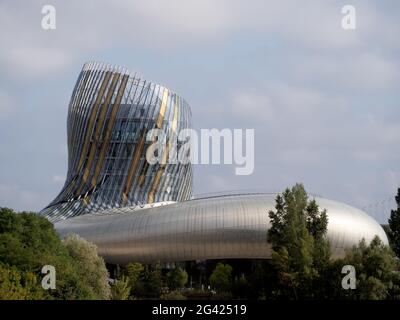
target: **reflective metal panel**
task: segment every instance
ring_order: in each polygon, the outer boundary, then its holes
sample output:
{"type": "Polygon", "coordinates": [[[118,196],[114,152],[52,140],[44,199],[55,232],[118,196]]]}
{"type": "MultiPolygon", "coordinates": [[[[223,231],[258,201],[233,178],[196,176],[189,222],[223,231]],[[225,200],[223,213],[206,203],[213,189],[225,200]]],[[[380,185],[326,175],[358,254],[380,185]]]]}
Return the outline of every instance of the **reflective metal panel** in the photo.
{"type": "MultiPolygon", "coordinates": [[[[54,224],[56,228],[62,236],[71,233],[76,233],[98,245],[99,253],[110,263],[124,264],[132,262],[179,261],[211,259],[242,258],[270,258],[271,248],[267,241],[267,232],[270,226],[268,212],[275,207],[275,195],[266,194],[216,197],[188,201],[139,210],[126,208],[125,213],[119,213],[119,210],[107,210],[101,213],[85,215],[54,224]]],[[[315,198],[321,209],[327,209],[329,221],[327,234],[334,258],[341,257],[345,249],[357,244],[364,237],[368,242],[377,234],[384,243],[388,243],[386,234],[378,223],[364,212],[342,203],[321,198],[315,198]]]]}
{"type": "MultiPolygon", "coordinates": [[[[116,208],[141,203],[149,203],[167,201],[182,201],[190,199],[192,194],[192,169],[190,164],[178,164],[170,163],[149,165],[145,158],[146,152],[151,143],[146,141],[148,131],[155,128],[164,130],[165,134],[171,133],[175,134],[181,130],[190,128],[191,114],[189,105],[174,92],[162,86],[142,79],[121,67],[91,62],[84,65],[73,92],[69,107],[67,123],[68,147],[68,171],[65,185],[59,194],[40,214],[53,222],[88,213],[111,208],[116,208]],[[175,177],[183,177],[181,180],[169,177],[170,173],[175,177]]],[[[168,154],[168,143],[162,152],[168,154]]]]}

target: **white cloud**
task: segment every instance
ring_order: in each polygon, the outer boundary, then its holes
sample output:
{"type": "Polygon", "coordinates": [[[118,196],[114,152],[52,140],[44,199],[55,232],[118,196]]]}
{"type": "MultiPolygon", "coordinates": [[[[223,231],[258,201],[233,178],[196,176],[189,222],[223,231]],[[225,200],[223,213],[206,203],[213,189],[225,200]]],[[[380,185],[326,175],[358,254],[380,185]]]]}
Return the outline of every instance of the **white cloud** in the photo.
{"type": "MultiPolygon", "coordinates": [[[[61,70],[83,55],[93,54],[98,49],[111,47],[116,43],[123,43],[132,50],[139,48],[153,48],[159,51],[167,50],[172,52],[184,49],[188,46],[202,47],[208,44],[215,44],[240,32],[258,33],[261,40],[272,35],[284,42],[295,44],[299,47],[325,51],[340,50],[346,51],[367,49],[384,34],[385,40],[384,45],[393,45],[395,38],[387,35],[386,30],[393,30],[399,23],[392,19],[387,19],[373,6],[359,2],[356,6],[359,10],[359,28],[354,32],[346,32],[341,27],[341,2],[332,2],[310,1],[301,4],[291,1],[253,1],[250,5],[247,1],[209,0],[196,0],[188,1],[172,0],[164,2],[154,0],[144,1],[134,1],[118,0],[113,2],[105,1],[71,1],[65,2],[55,1],[57,29],[49,31],[40,28],[42,1],[0,3],[0,34],[2,41],[2,48],[0,56],[0,66],[6,66],[28,76],[40,76],[48,72],[61,70]]],[[[372,58],[366,58],[364,65],[370,63],[372,58]]]]}
{"type": "Polygon", "coordinates": [[[334,113],[342,113],[345,109],[345,103],[333,95],[327,95],[319,90],[301,86],[291,85],[280,83],[270,83],[266,86],[240,89],[234,92],[230,98],[231,102],[226,102],[226,107],[232,104],[233,115],[239,119],[248,118],[250,117],[255,123],[259,121],[270,123],[274,121],[288,122],[288,123],[305,121],[306,123],[307,118],[314,117],[316,113],[322,116],[334,113]]]}

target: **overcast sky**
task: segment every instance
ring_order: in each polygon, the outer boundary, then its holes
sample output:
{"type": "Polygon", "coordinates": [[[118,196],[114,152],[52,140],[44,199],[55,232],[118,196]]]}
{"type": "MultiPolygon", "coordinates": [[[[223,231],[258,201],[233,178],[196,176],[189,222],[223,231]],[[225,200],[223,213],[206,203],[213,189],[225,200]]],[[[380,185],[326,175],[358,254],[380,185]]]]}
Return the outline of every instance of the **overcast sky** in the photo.
{"type": "MultiPolygon", "coordinates": [[[[67,109],[72,90],[83,63],[90,60],[101,61],[124,66],[150,80],[166,85],[186,99],[192,107],[194,128],[255,128],[255,170],[251,176],[236,176],[234,167],[219,165],[195,165],[194,187],[196,194],[227,190],[248,189],[273,192],[302,181],[308,191],[361,208],[394,196],[400,181],[400,90],[400,1],[237,1],[233,0],[165,1],[30,1],[0,0],[0,205],[20,210],[40,210],[58,194],[64,182],[67,169],[66,125],[67,109]],[[43,30],[41,9],[46,3],[56,7],[56,30],[43,30]],[[341,7],[348,3],[356,8],[356,30],[343,30],[341,7]]],[[[382,222],[388,214],[372,213],[382,222]]]]}

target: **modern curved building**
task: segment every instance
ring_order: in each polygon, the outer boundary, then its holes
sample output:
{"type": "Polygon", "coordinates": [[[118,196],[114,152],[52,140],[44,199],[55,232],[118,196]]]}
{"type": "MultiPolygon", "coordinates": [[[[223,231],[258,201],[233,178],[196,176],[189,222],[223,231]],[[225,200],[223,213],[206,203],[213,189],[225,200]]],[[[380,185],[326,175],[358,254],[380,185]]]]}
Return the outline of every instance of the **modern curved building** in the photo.
{"type": "MultiPolygon", "coordinates": [[[[263,259],[271,257],[271,248],[267,241],[267,232],[270,226],[268,212],[275,209],[275,194],[239,194],[198,199],[146,208],[130,208],[116,209],[85,215],[54,224],[62,236],[71,233],[77,233],[97,245],[100,253],[109,263],[124,264],[134,261],[143,262],[163,262],[197,260],[239,258],[263,259]]],[[[369,242],[376,234],[387,243],[386,234],[378,223],[364,212],[347,205],[326,199],[315,198],[321,208],[326,208],[329,221],[327,236],[330,243],[333,258],[341,257],[345,253],[345,249],[357,244],[363,238],[369,242]]]]}
{"type": "MultiPolygon", "coordinates": [[[[181,201],[190,199],[192,194],[192,169],[190,164],[170,164],[166,161],[150,165],[146,158],[146,152],[153,141],[147,135],[151,129],[160,129],[172,138],[175,133],[190,127],[191,113],[189,105],[175,93],[160,85],[144,80],[122,68],[98,63],[87,63],[83,67],[73,91],[69,106],[67,125],[68,147],[68,171],[65,185],[59,194],[41,213],[53,222],[97,210],[166,201],[181,201]]],[[[167,159],[174,148],[174,139],[165,142],[165,148],[157,151],[163,153],[159,156],[167,159]]]]}
{"type": "MultiPolygon", "coordinates": [[[[61,192],[51,204],[40,213],[55,223],[55,227],[62,236],[71,233],[76,233],[97,245],[99,252],[108,263],[123,264],[131,262],[169,262],[195,260],[239,258],[259,259],[270,258],[271,248],[267,241],[267,232],[270,226],[268,211],[274,209],[276,194],[241,194],[192,199],[192,170],[190,164],[165,162],[149,164],[145,156],[152,144],[152,137],[147,134],[152,129],[161,129],[168,133],[164,149],[159,149],[161,159],[169,159],[169,153],[179,151],[180,146],[172,146],[172,138],[178,130],[190,128],[191,114],[189,105],[180,97],[165,87],[143,80],[121,68],[95,63],[84,64],[71,98],[67,123],[69,159],[67,180],[61,192]]],[[[328,214],[328,238],[334,258],[342,256],[347,248],[357,244],[363,238],[369,241],[377,234],[386,245],[388,241],[383,228],[372,218],[360,210],[338,202],[316,197],[317,202],[328,214]]]]}

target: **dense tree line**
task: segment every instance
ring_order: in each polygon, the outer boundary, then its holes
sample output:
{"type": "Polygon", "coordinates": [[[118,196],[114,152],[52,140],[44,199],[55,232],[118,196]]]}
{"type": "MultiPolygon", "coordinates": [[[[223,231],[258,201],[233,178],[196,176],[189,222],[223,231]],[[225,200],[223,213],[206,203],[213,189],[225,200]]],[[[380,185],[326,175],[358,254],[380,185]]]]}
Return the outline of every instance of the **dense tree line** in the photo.
{"type": "Polygon", "coordinates": [[[60,239],[49,221],[33,213],[25,212],[17,214],[10,209],[0,208],[0,299],[192,299],[204,298],[215,299],[347,299],[351,300],[374,299],[400,299],[400,277],[398,256],[400,252],[400,188],[396,197],[398,207],[392,210],[387,231],[391,247],[384,245],[377,236],[370,244],[362,240],[358,245],[347,251],[343,259],[332,259],[326,234],[329,221],[326,210],[319,208],[317,201],[309,198],[302,184],[297,184],[276,197],[275,209],[265,213],[271,226],[266,238],[272,249],[272,259],[252,261],[244,264],[228,260],[224,260],[207,263],[180,263],[167,267],[159,263],[149,264],[132,263],[118,267],[115,279],[111,279],[102,258],[98,256],[96,246],[75,235],[69,235],[64,240],[60,239]],[[41,285],[42,274],[41,270],[44,265],[53,265],[56,272],[56,289],[44,290],[41,285]],[[344,288],[343,283],[345,275],[343,266],[353,266],[355,271],[355,288],[344,288]]]}
{"type": "Polygon", "coordinates": [[[103,259],[97,255],[97,250],[95,246],[76,235],[69,235],[62,241],[58,236],[51,223],[46,219],[30,212],[15,213],[12,209],[0,208],[0,299],[109,299],[111,295],[111,287],[109,281],[109,275],[103,259]],[[41,272],[44,265],[53,266],[55,271],[55,288],[43,289],[41,282],[45,275],[41,272]]]}
{"type": "Polygon", "coordinates": [[[108,273],[103,260],[97,255],[96,248],[83,239],[76,236],[68,236],[64,242],[60,240],[52,225],[48,220],[33,213],[25,212],[17,214],[10,209],[0,208],[0,299],[106,299],[110,297],[110,287],[108,283],[108,273]],[[41,272],[44,265],[54,266],[56,273],[56,289],[43,290],[41,283],[43,276],[41,272]]]}
{"type": "Polygon", "coordinates": [[[398,258],[400,245],[400,188],[396,198],[398,206],[396,210],[392,210],[388,230],[391,247],[384,245],[377,236],[369,244],[363,240],[356,246],[347,251],[344,257],[340,259],[332,259],[326,235],[328,223],[327,211],[320,209],[317,202],[309,198],[302,184],[297,184],[276,197],[275,209],[268,212],[267,218],[271,225],[267,238],[272,247],[272,259],[257,262],[253,271],[233,281],[230,276],[232,269],[227,265],[217,265],[210,279],[210,283],[223,297],[230,293],[229,297],[253,299],[334,299],[357,300],[380,300],[385,299],[400,300],[400,267],[398,258]],[[343,282],[346,275],[343,271],[343,266],[353,266],[355,271],[355,288],[343,288],[343,282]]]}
{"type": "MultiPolygon", "coordinates": [[[[355,247],[347,251],[345,257],[335,260],[331,259],[328,242],[326,236],[328,221],[325,209],[321,211],[315,200],[309,200],[303,185],[297,184],[293,188],[285,190],[282,195],[277,196],[275,210],[269,212],[271,227],[268,238],[273,247],[273,251],[271,263],[274,276],[267,290],[267,297],[274,298],[313,299],[400,299],[399,288],[400,284],[399,261],[395,254],[389,246],[384,245],[377,236],[368,244],[363,240],[355,247]],[[344,275],[342,271],[344,266],[353,266],[355,271],[355,288],[343,288],[342,283],[344,275]]],[[[392,232],[393,243],[396,244],[399,228],[397,216],[392,212],[391,225],[396,232],[392,232]]],[[[396,199],[399,203],[399,194],[396,199]]]]}
{"type": "MultiPolygon", "coordinates": [[[[361,300],[400,299],[400,284],[399,261],[391,247],[384,245],[377,236],[369,244],[362,240],[358,245],[348,250],[342,259],[332,259],[326,234],[329,221],[326,210],[320,209],[318,203],[313,199],[309,198],[302,184],[297,184],[276,197],[275,209],[266,213],[266,218],[272,224],[266,238],[272,247],[272,259],[254,262],[252,271],[233,277],[234,268],[226,261],[217,262],[207,280],[210,290],[205,289],[207,298],[272,299],[330,299],[361,300]],[[354,266],[354,288],[344,287],[343,282],[347,273],[342,271],[344,266],[354,266]]],[[[199,298],[199,292],[180,292],[187,280],[187,275],[181,275],[184,271],[180,268],[176,268],[163,276],[159,265],[145,266],[138,264],[130,264],[123,270],[123,276],[132,279],[129,283],[131,290],[130,297],[143,297],[152,298],[159,297],[179,299],[185,296],[199,298]],[[170,287],[171,293],[160,294],[163,284],[170,287]],[[173,284],[165,279],[172,276],[176,279],[173,284]]],[[[399,210],[391,212],[391,228],[396,229],[399,210]]],[[[397,234],[393,231],[390,242],[395,243],[397,234]]]]}

